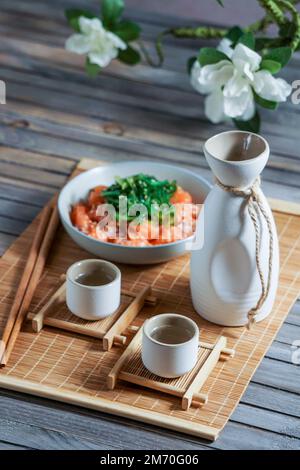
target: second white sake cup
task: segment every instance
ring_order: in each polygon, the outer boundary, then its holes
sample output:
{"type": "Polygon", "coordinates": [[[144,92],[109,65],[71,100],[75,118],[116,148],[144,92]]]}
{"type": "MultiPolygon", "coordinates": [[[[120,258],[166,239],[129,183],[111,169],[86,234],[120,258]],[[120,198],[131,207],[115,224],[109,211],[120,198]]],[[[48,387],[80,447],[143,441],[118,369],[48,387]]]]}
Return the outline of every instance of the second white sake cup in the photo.
{"type": "Polygon", "coordinates": [[[66,275],[66,302],[69,309],[73,314],[86,320],[98,320],[106,317],[114,313],[118,308],[120,304],[121,288],[121,273],[117,266],[107,261],[96,259],[87,259],[75,263],[68,268],[66,275]],[[84,279],[93,279],[93,285],[88,284],[84,284],[84,279]]]}
{"type": "Polygon", "coordinates": [[[142,349],[142,360],[145,367],[152,373],[165,378],[176,378],[190,371],[196,364],[198,356],[199,332],[197,324],[189,318],[182,315],[171,313],[165,313],[153,317],[145,321],[143,328],[142,349]]]}

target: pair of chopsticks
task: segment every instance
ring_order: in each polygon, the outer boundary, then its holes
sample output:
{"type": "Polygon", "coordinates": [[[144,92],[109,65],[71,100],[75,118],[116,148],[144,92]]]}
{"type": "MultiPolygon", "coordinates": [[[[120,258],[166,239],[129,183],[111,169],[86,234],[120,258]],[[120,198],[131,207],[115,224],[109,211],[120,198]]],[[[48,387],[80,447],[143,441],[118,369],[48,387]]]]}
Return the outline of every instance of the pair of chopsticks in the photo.
{"type": "Polygon", "coordinates": [[[58,211],[56,205],[56,198],[45,206],[40,215],[40,221],[34,237],[21,279],[16,293],[15,298],[6,323],[0,342],[0,366],[6,365],[14,346],[22,325],[30,306],[34,293],[42,273],[47,259],[47,256],[51,247],[59,221],[58,211]]]}

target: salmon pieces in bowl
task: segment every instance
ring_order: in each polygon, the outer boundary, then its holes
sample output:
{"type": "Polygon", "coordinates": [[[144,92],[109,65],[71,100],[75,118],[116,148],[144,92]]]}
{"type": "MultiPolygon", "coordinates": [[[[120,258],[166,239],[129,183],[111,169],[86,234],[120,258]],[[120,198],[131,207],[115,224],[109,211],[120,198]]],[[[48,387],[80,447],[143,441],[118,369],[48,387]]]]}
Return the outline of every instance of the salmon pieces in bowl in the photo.
{"type": "Polygon", "coordinates": [[[79,230],[85,234],[100,241],[126,246],[136,247],[155,246],[181,240],[192,236],[196,227],[196,221],[199,211],[198,205],[194,203],[192,195],[185,189],[178,184],[176,180],[160,179],[154,176],[143,173],[123,177],[115,177],[115,181],[110,185],[98,185],[90,190],[87,197],[73,205],[70,212],[70,218],[73,225],[79,230]]]}
{"type": "Polygon", "coordinates": [[[186,253],[190,248],[196,224],[197,214],[211,187],[209,183],[195,171],[191,171],[175,165],[151,161],[125,161],[95,167],[82,172],[65,185],[58,198],[58,209],[63,226],[75,243],[88,252],[110,261],[131,264],[152,264],[166,261],[186,253]]]}

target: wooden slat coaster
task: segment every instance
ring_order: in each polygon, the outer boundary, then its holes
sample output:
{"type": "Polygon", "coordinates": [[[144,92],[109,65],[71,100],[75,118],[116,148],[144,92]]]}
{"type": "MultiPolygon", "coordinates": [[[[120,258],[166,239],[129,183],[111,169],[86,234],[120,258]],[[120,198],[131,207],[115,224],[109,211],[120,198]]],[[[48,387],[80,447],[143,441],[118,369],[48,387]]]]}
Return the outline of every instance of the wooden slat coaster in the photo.
{"type": "Polygon", "coordinates": [[[235,351],[226,347],[227,339],[222,335],[215,344],[203,343],[199,342],[198,360],[196,366],[188,373],[178,378],[170,379],[158,377],[147,370],[142,363],[141,353],[142,329],[141,327],[109,373],[107,379],[107,385],[110,390],[115,389],[118,379],[168,394],[181,398],[181,406],[183,410],[188,410],[191,405],[195,407],[200,407],[207,403],[209,395],[199,392],[217,363],[221,359],[226,360],[234,356],[235,351]]]}
{"type": "Polygon", "coordinates": [[[155,297],[151,295],[151,286],[146,286],[137,294],[127,290],[122,289],[121,304],[118,310],[112,315],[101,320],[95,321],[90,321],[78,318],[69,311],[66,305],[66,282],[64,282],[52,295],[43,307],[36,313],[29,312],[27,316],[27,320],[31,320],[33,331],[37,333],[41,331],[44,325],[55,327],[60,329],[93,337],[103,339],[103,346],[105,350],[110,350],[113,344],[126,344],[126,337],[122,334],[137,315],[143,306],[145,302],[151,305],[155,305],[156,301],[155,297]]]}

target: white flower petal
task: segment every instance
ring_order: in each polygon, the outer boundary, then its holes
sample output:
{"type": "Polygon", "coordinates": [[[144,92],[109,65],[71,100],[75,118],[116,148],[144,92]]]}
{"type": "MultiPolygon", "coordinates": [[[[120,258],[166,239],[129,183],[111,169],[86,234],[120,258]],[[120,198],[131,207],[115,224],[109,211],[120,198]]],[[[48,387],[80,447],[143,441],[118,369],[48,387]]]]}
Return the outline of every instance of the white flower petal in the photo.
{"type": "Polygon", "coordinates": [[[218,50],[226,55],[230,58],[232,57],[233,53],[232,42],[231,40],[227,38],[223,38],[220,42],[218,46],[217,45],[217,50],[218,50]]]}
{"type": "Polygon", "coordinates": [[[224,60],[214,64],[212,64],[201,67],[198,61],[195,61],[192,68],[191,75],[191,84],[198,92],[203,93],[209,93],[213,91],[216,87],[221,87],[226,84],[231,77],[233,73],[233,67],[230,61],[224,60]]]}
{"type": "Polygon", "coordinates": [[[112,60],[118,56],[119,49],[123,50],[127,48],[127,44],[116,35],[104,29],[101,21],[97,18],[87,18],[83,16],[79,18],[79,26],[82,33],[73,35],[66,41],[66,49],[79,54],[87,54],[91,63],[104,67],[108,65],[112,60]]]}
{"type": "Polygon", "coordinates": [[[237,70],[235,70],[233,75],[231,78],[226,84],[223,91],[225,97],[232,97],[239,96],[243,93],[249,91],[249,84],[248,80],[241,75],[237,70]]]}
{"type": "Polygon", "coordinates": [[[82,16],[79,19],[79,27],[81,32],[88,35],[92,33],[94,31],[103,32],[104,30],[101,20],[97,18],[92,18],[92,19],[82,16]]]}
{"type": "Polygon", "coordinates": [[[254,117],[255,111],[255,103],[252,90],[250,88],[250,92],[246,100],[245,99],[246,103],[245,109],[243,113],[239,118],[239,120],[247,121],[254,117]]]}
{"type": "Polygon", "coordinates": [[[218,89],[209,95],[208,95],[205,101],[205,113],[207,117],[210,121],[214,123],[218,123],[223,121],[226,119],[226,115],[224,113],[224,102],[222,90],[218,89]]]}
{"type": "Polygon", "coordinates": [[[253,85],[254,89],[258,95],[267,100],[279,102],[284,102],[290,94],[293,88],[284,80],[280,78],[275,78],[269,71],[265,70],[261,70],[254,74],[254,78],[253,85]]]}
{"type": "Polygon", "coordinates": [[[106,36],[116,48],[124,50],[127,48],[127,44],[120,38],[118,36],[111,32],[107,32],[106,35],[106,36]]]}
{"type": "Polygon", "coordinates": [[[239,43],[235,48],[231,58],[234,65],[239,72],[245,74],[251,80],[254,78],[252,72],[256,71],[259,67],[261,60],[261,56],[257,53],[251,49],[244,45],[239,43]]]}
{"type": "Polygon", "coordinates": [[[65,48],[70,51],[79,54],[85,54],[89,52],[90,48],[90,42],[88,37],[82,34],[74,34],[68,38],[65,44],[65,48]]]}
{"type": "Polygon", "coordinates": [[[234,77],[228,82],[223,91],[224,97],[224,111],[226,115],[232,118],[236,118],[242,120],[247,120],[253,117],[255,110],[253,93],[251,88],[247,80],[241,76],[236,72],[234,77]]]}
{"type": "Polygon", "coordinates": [[[117,50],[113,50],[98,52],[90,52],[88,55],[89,59],[91,63],[96,64],[103,68],[104,67],[108,66],[112,59],[113,60],[117,55],[117,50]]]}

